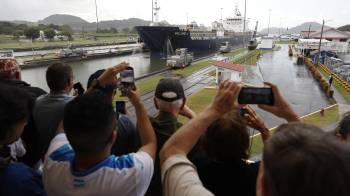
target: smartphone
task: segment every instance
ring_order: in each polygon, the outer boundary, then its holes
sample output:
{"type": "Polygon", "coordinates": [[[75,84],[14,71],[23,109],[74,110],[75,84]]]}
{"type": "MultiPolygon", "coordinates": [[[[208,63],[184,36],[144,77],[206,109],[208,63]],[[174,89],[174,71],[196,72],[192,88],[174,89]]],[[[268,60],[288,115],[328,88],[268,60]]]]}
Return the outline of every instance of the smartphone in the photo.
{"type": "Polygon", "coordinates": [[[273,92],[271,88],[263,88],[247,87],[243,87],[240,92],[239,94],[238,101],[239,104],[259,104],[270,105],[274,105],[274,97],[273,92]]]}
{"type": "Polygon", "coordinates": [[[126,102],[124,101],[117,101],[115,102],[116,112],[122,114],[126,114],[126,102]]]}
{"type": "Polygon", "coordinates": [[[131,90],[133,90],[137,87],[135,86],[134,69],[132,67],[128,67],[128,68],[120,73],[120,79],[121,77],[120,85],[120,89],[122,96],[126,96],[127,92],[131,90]]]}
{"type": "Polygon", "coordinates": [[[80,82],[76,83],[73,85],[73,87],[78,93],[78,95],[82,95],[85,91],[85,90],[80,82]]]}

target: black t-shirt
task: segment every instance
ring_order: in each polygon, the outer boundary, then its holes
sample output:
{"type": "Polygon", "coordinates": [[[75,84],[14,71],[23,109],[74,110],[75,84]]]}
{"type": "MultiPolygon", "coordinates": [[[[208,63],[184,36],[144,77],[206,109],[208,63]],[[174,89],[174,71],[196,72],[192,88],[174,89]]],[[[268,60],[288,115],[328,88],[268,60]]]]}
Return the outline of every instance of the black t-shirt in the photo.
{"type": "MultiPolygon", "coordinates": [[[[39,135],[37,130],[32,116],[31,115],[26,126],[21,136],[22,141],[25,143],[26,149],[26,154],[25,156],[18,159],[20,161],[26,164],[31,167],[33,167],[42,157],[45,153],[43,148],[39,141],[39,135]]],[[[19,88],[24,90],[30,96],[32,103],[32,105],[34,105],[36,98],[41,95],[46,94],[46,92],[45,91],[41,89],[36,87],[32,87],[27,83],[23,81],[17,80],[0,80],[0,83],[3,84],[19,88]]]]}
{"type": "Polygon", "coordinates": [[[206,159],[197,159],[195,162],[200,178],[204,186],[214,194],[217,196],[229,195],[246,196],[256,196],[256,181],[258,173],[260,162],[250,163],[246,163],[245,161],[235,162],[230,162],[226,163],[213,161],[206,159]]]}

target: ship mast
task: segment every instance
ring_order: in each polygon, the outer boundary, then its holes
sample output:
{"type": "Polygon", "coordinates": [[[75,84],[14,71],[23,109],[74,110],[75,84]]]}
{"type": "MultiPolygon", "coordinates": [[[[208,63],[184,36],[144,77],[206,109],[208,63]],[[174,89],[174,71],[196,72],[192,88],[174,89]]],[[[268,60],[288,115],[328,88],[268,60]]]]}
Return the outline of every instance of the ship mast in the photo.
{"type": "Polygon", "coordinates": [[[246,29],[246,16],[247,8],[247,4],[246,0],[245,1],[245,6],[244,17],[243,32],[244,37],[243,38],[243,47],[245,47],[245,43],[246,39],[245,41],[246,29]]]}
{"type": "Polygon", "coordinates": [[[97,4],[97,0],[95,0],[95,4],[96,16],[96,31],[97,33],[99,28],[98,23],[99,23],[98,16],[98,11],[97,4]]]}
{"type": "Polygon", "coordinates": [[[154,14],[155,18],[155,23],[158,23],[159,21],[159,16],[160,6],[159,8],[157,0],[155,0],[154,14]]]}

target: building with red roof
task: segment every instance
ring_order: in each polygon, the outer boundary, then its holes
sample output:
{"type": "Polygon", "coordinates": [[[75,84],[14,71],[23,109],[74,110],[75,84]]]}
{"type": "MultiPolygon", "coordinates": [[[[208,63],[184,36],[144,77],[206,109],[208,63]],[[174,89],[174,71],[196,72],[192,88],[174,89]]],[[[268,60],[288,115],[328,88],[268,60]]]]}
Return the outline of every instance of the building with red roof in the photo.
{"type": "Polygon", "coordinates": [[[216,84],[220,84],[222,81],[229,80],[240,82],[242,81],[242,75],[245,71],[245,67],[244,66],[240,64],[236,64],[219,61],[217,61],[212,64],[216,67],[216,84]]]}

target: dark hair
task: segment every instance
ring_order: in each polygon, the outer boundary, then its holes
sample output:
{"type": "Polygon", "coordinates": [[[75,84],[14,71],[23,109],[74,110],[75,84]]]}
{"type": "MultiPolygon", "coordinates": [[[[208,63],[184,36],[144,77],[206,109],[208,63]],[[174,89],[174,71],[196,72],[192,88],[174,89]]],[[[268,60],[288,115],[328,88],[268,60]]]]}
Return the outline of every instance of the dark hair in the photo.
{"type": "Polygon", "coordinates": [[[346,138],[347,136],[350,132],[350,112],[349,112],[345,114],[343,118],[339,124],[337,128],[337,132],[342,136],[340,137],[346,138]]]}
{"type": "MultiPolygon", "coordinates": [[[[102,70],[99,70],[90,75],[90,76],[87,83],[87,88],[90,88],[92,84],[92,83],[94,80],[99,78],[105,71],[105,69],[100,69],[102,70]]],[[[104,93],[105,93],[109,96],[112,96],[115,91],[117,87],[117,85],[108,85],[104,87],[102,87],[99,89],[97,89],[104,93]]]]}
{"type": "Polygon", "coordinates": [[[6,141],[7,138],[11,136],[14,126],[20,121],[28,118],[31,112],[32,108],[32,101],[28,94],[23,90],[19,88],[5,85],[0,85],[0,141],[6,141]]]}
{"type": "Polygon", "coordinates": [[[219,161],[233,161],[237,162],[248,158],[247,152],[249,147],[249,136],[247,127],[242,118],[237,112],[233,112],[225,115],[211,124],[207,130],[206,134],[203,136],[202,141],[203,147],[209,157],[215,159],[219,161]]]}
{"type": "Polygon", "coordinates": [[[95,92],[93,93],[85,94],[76,98],[67,104],[64,111],[64,128],[68,139],[74,150],[77,154],[84,155],[92,155],[101,152],[107,145],[111,138],[112,132],[116,130],[116,120],[114,111],[111,103],[105,95],[99,92],[95,92]]]}
{"type": "Polygon", "coordinates": [[[55,92],[62,91],[72,82],[73,73],[72,68],[68,65],[60,63],[55,63],[48,67],[46,74],[46,76],[47,84],[50,89],[51,90],[55,92]]]}
{"type": "Polygon", "coordinates": [[[327,196],[332,195],[343,196],[350,195],[350,188],[348,184],[350,177],[350,146],[343,142],[339,141],[334,137],[313,126],[299,123],[289,124],[280,126],[272,137],[268,139],[265,145],[263,157],[264,167],[264,174],[268,192],[273,196],[277,196],[281,195],[286,196],[309,195],[327,196]]]}

